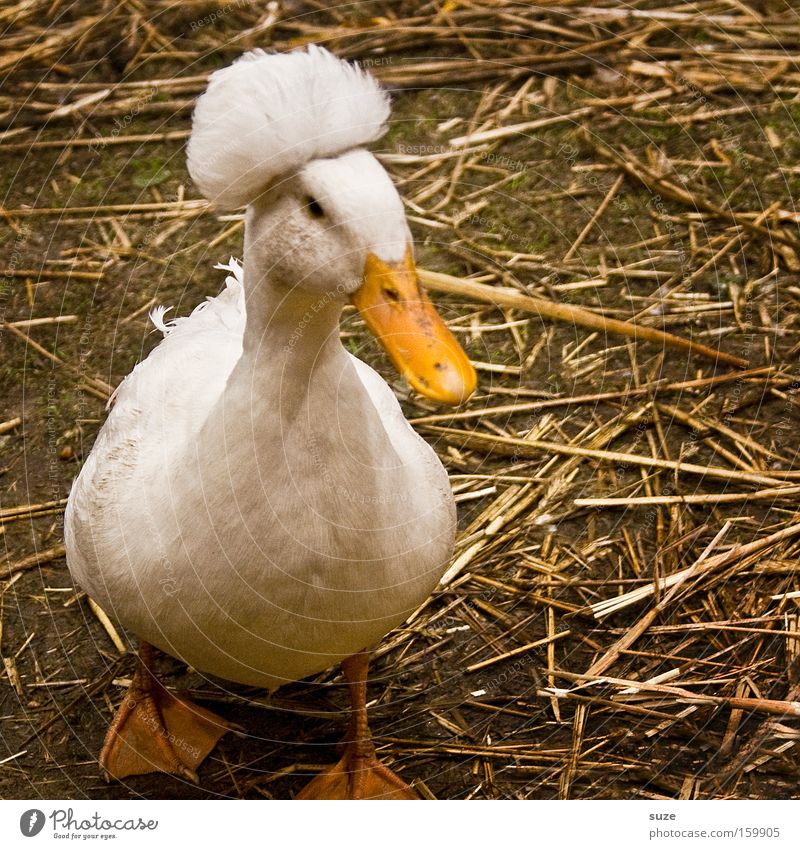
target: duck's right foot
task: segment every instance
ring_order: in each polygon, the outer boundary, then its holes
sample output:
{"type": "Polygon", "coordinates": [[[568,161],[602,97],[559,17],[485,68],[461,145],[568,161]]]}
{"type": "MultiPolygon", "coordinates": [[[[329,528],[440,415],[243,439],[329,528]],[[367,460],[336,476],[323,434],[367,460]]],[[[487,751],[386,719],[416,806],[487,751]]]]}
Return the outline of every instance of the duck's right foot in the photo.
{"type": "Polygon", "coordinates": [[[167,691],[152,672],[153,648],[144,642],[139,649],[139,661],[132,683],[109,728],[99,758],[101,772],[107,780],[155,772],[172,773],[197,783],[196,769],[220,739],[232,726],[211,712],[167,691]]]}

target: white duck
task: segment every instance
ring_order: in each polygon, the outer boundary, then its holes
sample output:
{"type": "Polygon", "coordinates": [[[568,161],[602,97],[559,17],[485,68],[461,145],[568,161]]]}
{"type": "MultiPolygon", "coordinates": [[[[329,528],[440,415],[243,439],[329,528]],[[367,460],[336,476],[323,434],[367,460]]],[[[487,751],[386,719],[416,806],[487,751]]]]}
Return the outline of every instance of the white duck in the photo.
{"type": "Polygon", "coordinates": [[[371,77],[320,48],[280,55],[254,51],[214,75],[197,105],[188,152],[189,172],[205,196],[226,209],[247,205],[243,272],[233,263],[225,292],[201,304],[190,316],[163,325],[163,310],[153,316],[166,338],[119,386],[112,410],[72,490],[65,517],[66,556],[73,577],[111,616],[140,638],[140,661],[130,690],[111,725],[99,760],[107,778],[164,770],[196,779],[194,770],[229,727],[223,720],[162,688],[152,670],[153,645],[208,674],[270,689],[341,663],[351,689],[352,717],[348,747],[339,763],[307,785],[303,798],[413,798],[413,791],[375,758],[366,719],[367,650],[407,617],[435,587],[452,553],[456,514],[446,474],[434,452],[408,425],[392,392],[377,373],[344,350],[337,331],[340,314],[349,298],[415,390],[445,403],[460,403],[475,389],[475,371],[417,284],[402,202],[384,169],[362,145],[380,136],[388,116],[388,99],[371,77]]]}

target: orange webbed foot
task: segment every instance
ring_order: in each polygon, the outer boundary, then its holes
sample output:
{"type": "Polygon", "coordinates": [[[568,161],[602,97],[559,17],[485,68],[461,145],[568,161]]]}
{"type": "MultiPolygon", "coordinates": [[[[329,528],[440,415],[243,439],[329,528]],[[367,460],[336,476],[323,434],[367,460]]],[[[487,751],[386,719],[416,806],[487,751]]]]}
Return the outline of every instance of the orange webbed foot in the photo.
{"type": "Polygon", "coordinates": [[[316,777],[302,790],[296,799],[305,800],[385,799],[390,800],[415,800],[420,798],[413,789],[376,758],[367,721],[366,697],[369,656],[366,652],[360,652],[342,662],[342,668],[349,688],[351,701],[351,720],[343,755],[339,761],[316,777]]]}
{"type": "Polygon", "coordinates": [[[416,800],[420,798],[414,790],[373,755],[360,756],[349,748],[344,756],[333,766],[323,772],[306,785],[296,798],[300,800],[343,800],[366,799],[402,800],[416,800]]]}
{"type": "MultiPolygon", "coordinates": [[[[173,773],[198,784],[196,769],[220,739],[232,726],[210,711],[196,705],[187,699],[169,692],[157,680],[148,667],[150,663],[140,660],[134,679],[108,730],[99,758],[100,769],[107,780],[155,772],[173,773]]],[[[142,658],[152,659],[152,649],[148,647],[141,654],[142,658]]]]}

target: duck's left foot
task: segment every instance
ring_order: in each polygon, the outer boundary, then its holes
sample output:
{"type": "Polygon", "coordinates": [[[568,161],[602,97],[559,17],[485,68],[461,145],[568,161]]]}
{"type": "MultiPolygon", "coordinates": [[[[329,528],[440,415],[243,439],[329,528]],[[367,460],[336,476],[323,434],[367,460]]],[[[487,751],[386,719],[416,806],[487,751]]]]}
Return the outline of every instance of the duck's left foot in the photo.
{"type": "Polygon", "coordinates": [[[387,767],[378,760],[373,752],[359,752],[357,744],[350,744],[340,761],[316,777],[295,797],[301,800],[313,799],[318,800],[383,799],[388,800],[415,800],[420,798],[415,791],[387,767]]]}
{"type": "Polygon", "coordinates": [[[198,784],[196,769],[231,726],[213,713],[167,691],[152,672],[153,648],[144,642],[139,649],[140,658],[132,683],[109,728],[99,758],[101,772],[107,780],[155,772],[173,773],[198,784]]]}
{"type": "Polygon", "coordinates": [[[393,800],[415,800],[420,798],[413,789],[377,759],[367,723],[366,698],[366,683],[369,655],[363,652],[343,661],[342,666],[350,690],[352,718],[345,751],[339,762],[316,777],[298,794],[297,799],[306,800],[384,799],[393,800]]]}

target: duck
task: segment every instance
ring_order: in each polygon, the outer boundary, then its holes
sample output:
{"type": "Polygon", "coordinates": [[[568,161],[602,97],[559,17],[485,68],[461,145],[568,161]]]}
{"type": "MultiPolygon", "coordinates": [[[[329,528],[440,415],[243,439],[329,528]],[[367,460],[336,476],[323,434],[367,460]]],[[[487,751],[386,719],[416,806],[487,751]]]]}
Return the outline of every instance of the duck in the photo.
{"type": "Polygon", "coordinates": [[[188,170],[197,188],[216,210],[245,209],[242,265],[230,259],[224,289],[185,316],[168,320],[163,307],[150,314],[163,338],[117,387],[105,422],[71,489],[65,514],[65,549],[71,578],[109,617],[138,639],[137,664],[127,693],[110,723],[98,759],[107,780],[162,771],[197,782],[197,768],[233,724],[161,684],[156,665],[161,652],[208,676],[272,690],[340,665],[350,694],[350,722],[341,758],[305,786],[298,799],[413,799],[417,793],[376,757],[365,709],[370,651],[430,595],[448,566],[454,547],[456,512],[447,474],[433,449],[412,429],[387,381],[343,346],[338,325],[345,306],[352,304],[410,388],[436,403],[458,406],[474,392],[477,377],[469,359],[419,284],[404,205],[389,175],[367,146],[387,131],[389,95],[369,73],[316,45],[284,53],[252,50],[213,74],[195,106],[187,149],[188,170]]]}

